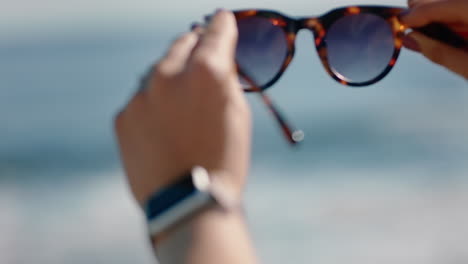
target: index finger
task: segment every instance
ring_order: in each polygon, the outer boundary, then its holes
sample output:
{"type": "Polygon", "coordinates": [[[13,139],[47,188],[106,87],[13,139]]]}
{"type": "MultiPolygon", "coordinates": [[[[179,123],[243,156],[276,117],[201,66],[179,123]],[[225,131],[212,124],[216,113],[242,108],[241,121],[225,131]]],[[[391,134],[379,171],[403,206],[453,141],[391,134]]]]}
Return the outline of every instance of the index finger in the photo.
{"type": "Polygon", "coordinates": [[[401,18],[403,23],[410,27],[419,27],[424,26],[432,22],[438,22],[446,24],[468,24],[468,19],[467,15],[468,9],[468,0],[447,0],[445,1],[429,1],[431,2],[416,5],[410,12],[405,15],[401,18]]]}
{"type": "Polygon", "coordinates": [[[413,8],[419,5],[425,4],[433,2],[442,1],[446,1],[444,0],[407,0],[408,6],[411,8],[413,8]]]}
{"type": "Polygon", "coordinates": [[[234,60],[236,44],[237,42],[237,27],[234,15],[230,11],[219,10],[212,18],[197,46],[193,52],[192,56],[194,60],[205,57],[218,57],[216,58],[223,61],[230,60],[234,60]]]}

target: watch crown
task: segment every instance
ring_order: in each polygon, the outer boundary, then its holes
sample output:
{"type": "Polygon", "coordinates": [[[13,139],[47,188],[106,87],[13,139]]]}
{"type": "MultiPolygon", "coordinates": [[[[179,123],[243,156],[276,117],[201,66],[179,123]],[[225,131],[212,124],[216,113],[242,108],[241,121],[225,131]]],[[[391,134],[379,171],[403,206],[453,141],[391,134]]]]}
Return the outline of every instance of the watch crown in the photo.
{"type": "Polygon", "coordinates": [[[198,190],[203,191],[207,191],[209,188],[211,183],[209,175],[206,169],[200,166],[197,166],[193,167],[192,172],[193,183],[198,190]]]}

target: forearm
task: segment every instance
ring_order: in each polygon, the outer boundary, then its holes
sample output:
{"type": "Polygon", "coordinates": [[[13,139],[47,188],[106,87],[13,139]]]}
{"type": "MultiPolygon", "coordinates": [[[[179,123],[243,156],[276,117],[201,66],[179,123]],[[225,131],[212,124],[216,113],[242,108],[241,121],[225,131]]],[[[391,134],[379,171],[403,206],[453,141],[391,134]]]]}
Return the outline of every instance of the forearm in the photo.
{"type": "Polygon", "coordinates": [[[247,227],[242,214],[237,211],[226,212],[221,210],[214,209],[210,209],[199,214],[187,222],[182,224],[169,233],[167,237],[156,245],[158,261],[162,264],[217,264],[221,263],[226,264],[250,264],[257,263],[254,251],[247,227]]]}
{"type": "Polygon", "coordinates": [[[251,148],[251,114],[236,72],[235,55],[237,36],[237,23],[234,13],[219,9],[202,32],[189,32],[178,38],[145,78],[142,87],[115,119],[115,127],[121,155],[131,190],[138,202],[144,207],[149,226],[149,233],[158,240],[155,245],[161,264],[183,263],[194,264],[228,263],[245,264],[255,263],[254,253],[242,214],[223,206],[225,199],[217,199],[212,183],[218,180],[238,191],[242,190],[247,177],[251,148]],[[209,204],[215,200],[227,211],[211,209],[195,216],[171,233],[167,227],[183,220],[188,215],[209,204]],[[195,169],[192,180],[185,174],[190,168],[195,169]],[[161,232],[168,232],[168,236],[161,238],[161,232]]]}

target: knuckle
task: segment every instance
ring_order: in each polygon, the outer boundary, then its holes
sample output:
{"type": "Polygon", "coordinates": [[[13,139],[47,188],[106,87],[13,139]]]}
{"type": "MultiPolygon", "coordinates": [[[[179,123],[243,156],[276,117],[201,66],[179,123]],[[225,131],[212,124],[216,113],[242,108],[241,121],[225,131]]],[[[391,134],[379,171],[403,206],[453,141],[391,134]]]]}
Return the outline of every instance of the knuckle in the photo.
{"type": "Polygon", "coordinates": [[[240,118],[245,119],[250,119],[251,115],[251,113],[250,109],[246,103],[240,102],[235,102],[237,103],[233,103],[232,106],[234,110],[240,118]]]}
{"type": "Polygon", "coordinates": [[[240,92],[237,94],[233,95],[233,100],[232,100],[234,108],[243,116],[250,116],[251,114],[251,110],[248,103],[247,102],[245,96],[240,92]]]}
{"type": "Polygon", "coordinates": [[[432,61],[437,64],[444,65],[445,63],[445,50],[439,45],[433,45],[427,49],[425,53],[425,56],[429,58],[432,61]]]}
{"type": "Polygon", "coordinates": [[[222,105],[221,107],[233,112],[237,115],[245,117],[251,115],[250,108],[245,97],[240,88],[236,86],[234,87],[231,86],[224,90],[225,92],[218,93],[216,100],[222,105]],[[239,89],[239,91],[235,91],[231,89],[239,89]]]}
{"type": "Polygon", "coordinates": [[[186,43],[187,41],[191,41],[191,39],[195,37],[195,33],[193,32],[187,32],[181,35],[174,41],[172,46],[171,49],[173,49],[173,48],[186,43]]]}
{"type": "Polygon", "coordinates": [[[194,60],[194,64],[197,71],[210,74],[216,69],[216,64],[215,66],[214,60],[212,56],[208,54],[200,53],[194,60]]]}
{"type": "Polygon", "coordinates": [[[172,68],[169,61],[168,60],[164,60],[157,64],[157,65],[154,70],[153,75],[155,78],[155,79],[160,81],[163,80],[168,80],[172,75],[172,68]]]}
{"type": "Polygon", "coordinates": [[[135,94],[130,103],[130,108],[139,108],[143,107],[146,101],[146,93],[144,90],[143,92],[139,92],[135,94]]]}
{"type": "Polygon", "coordinates": [[[238,101],[234,101],[230,100],[226,105],[226,110],[232,118],[241,124],[250,124],[252,116],[251,114],[251,110],[246,103],[245,103],[238,101]]]}
{"type": "Polygon", "coordinates": [[[195,44],[198,39],[198,35],[194,32],[188,32],[181,35],[175,40],[173,42],[169,48],[165,57],[166,62],[167,61],[172,61],[174,57],[175,58],[176,58],[180,57],[180,53],[183,52],[189,47],[195,44]]]}
{"type": "Polygon", "coordinates": [[[124,126],[124,110],[120,110],[114,117],[114,131],[117,133],[121,132],[124,126]]]}
{"type": "Polygon", "coordinates": [[[197,56],[194,62],[194,74],[198,74],[202,76],[211,80],[222,80],[226,78],[228,71],[228,69],[225,62],[221,61],[213,54],[201,54],[197,56]]]}
{"type": "Polygon", "coordinates": [[[147,95],[146,91],[142,91],[144,92],[139,92],[135,94],[128,104],[125,110],[124,111],[125,115],[131,116],[140,115],[141,113],[145,113],[145,111],[147,99],[146,97],[147,95]]]}

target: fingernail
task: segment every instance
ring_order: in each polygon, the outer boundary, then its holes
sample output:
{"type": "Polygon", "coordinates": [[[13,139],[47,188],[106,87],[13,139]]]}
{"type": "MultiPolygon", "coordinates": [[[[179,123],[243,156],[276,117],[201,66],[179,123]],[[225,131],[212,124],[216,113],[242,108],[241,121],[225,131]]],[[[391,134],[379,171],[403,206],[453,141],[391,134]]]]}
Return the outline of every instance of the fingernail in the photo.
{"type": "Polygon", "coordinates": [[[419,43],[412,37],[408,35],[407,35],[403,37],[403,45],[408,49],[416,52],[420,52],[421,50],[419,43]]]}
{"type": "Polygon", "coordinates": [[[408,9],[404,11],[399,14],[398,17],[400,20],[404,20],[411,12],[411,11],[412,10],[408,9]]]}
{"type": "Polygon", "coordinates": [[[205,16],[204,21],[205,19],[206,24],[210,24],[213,19],[213,17],[221,12],[225,11],[226,9],[221,8],[217,8],[214,13],[213,15],[209,15],[205,16]]]}
{"type": "Polygon", "coordinates": [[[208,25],[209,24],[212,22],[214,16],[219,14],[221,12],[225,10],[221,8],[217,8],[214,13],[215,14],[211,15],[205,16],[205,21],[208,25]]]}
{"type": "Polygon", "coordinates": [[[221,8],[217,8],[215,11],[215,14],[217,14],[225,10],[226,9],[221,8]]]}
{"type": "Polygon", "coordinates": [[[199,27],[200,27],[200,24],[198,23],[193,23],[190,28],[191,28],[191,31],[193,31],[199,27]]]}

